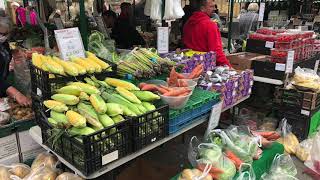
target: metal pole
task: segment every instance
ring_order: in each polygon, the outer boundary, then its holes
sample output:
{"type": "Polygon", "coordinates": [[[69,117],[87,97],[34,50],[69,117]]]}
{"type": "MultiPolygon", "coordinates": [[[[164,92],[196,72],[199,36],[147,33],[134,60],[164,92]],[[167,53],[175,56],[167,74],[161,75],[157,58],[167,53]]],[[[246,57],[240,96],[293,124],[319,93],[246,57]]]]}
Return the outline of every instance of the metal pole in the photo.
{"type": "Polygon", "coordinates": [[[88,31],[87,22],[87,18],[85,14],[85,9],[84,0],[79,0],[80,15],[79,19],[80,23],[80,31],[82,38],[84,46],[84,47],[87,51],[88,39],[88,31]]]}
{"type": "Polygon", "coordinates": [[[228,30],[228,50],[230,54],[231,48],[231,35],[232,31],[231,33],[232,26],[233,16],[234,4],[234,0],[231,0],[230,3],[230,7],[231,5],[230,10],[230,14],[229,19],[230,17],[229,21],[228,30]]]}

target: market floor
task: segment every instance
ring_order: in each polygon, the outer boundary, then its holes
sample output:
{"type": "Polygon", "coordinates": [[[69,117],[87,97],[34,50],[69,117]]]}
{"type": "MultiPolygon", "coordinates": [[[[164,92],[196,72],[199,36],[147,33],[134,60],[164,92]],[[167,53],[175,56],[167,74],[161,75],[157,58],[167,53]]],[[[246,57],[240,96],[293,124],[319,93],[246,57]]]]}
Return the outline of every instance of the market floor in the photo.
{"type": "MultiPolygon", "coordinates": [[[[201,125],[186,133],[184,138],[180,136],[167,143],[162,146],[151,151],[133,161],[129,166],[124,169],[116,179],[119,180],[137,179],[146,180],[152,179],[153,180],[165,180],[169,179],[174,176],[186,167],[188,166],[188,158],[187,154],[189,141],[192,136],[202,137],[204,133],[205,125],[201,125]]],[[[296,177],[300,180],[313,180],[307,175],[302,173],[305,167],[303,163],[295,157],[292,158],[296,166],[298,173],[296,177]]]]}

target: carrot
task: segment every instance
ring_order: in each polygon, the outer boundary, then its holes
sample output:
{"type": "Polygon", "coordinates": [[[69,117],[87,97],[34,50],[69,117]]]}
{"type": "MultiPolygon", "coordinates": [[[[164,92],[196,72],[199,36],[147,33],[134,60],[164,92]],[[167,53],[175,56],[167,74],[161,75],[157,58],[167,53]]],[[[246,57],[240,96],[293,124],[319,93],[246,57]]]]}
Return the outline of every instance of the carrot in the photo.
{"type": "Polygon", "coordinates": [[[175,86],[177,82],[178,76],[177,78],[177,74],[174,68],[175,67],[173,67],[170,73],[169,80],[168,81],[168,85],[171,86],[175,86]]]}
{"type": "Polygon", "coordinates": [[[256,134],[266,138],[274,134],[274,131],[269,131],[267,132],[254,132],[254,134],[256,134]]]}
{"type": "Polygon", "coordinates": [[[188,78],[191,79],[195,78],[195,77],[198,73],[203,67],[203,66],[204,65],[200,64],[196,66],[189,75],[188,78]]]}
{"type": "Polygon", "coordinates": [[[146,91],[157,91],[158,89],[158,87],[156,85],[152,84],[145,84],[141,89],[141,90],[146,91]]]}
{"type": "Polygon", "coordinates": [[[177,73],[177,78],[180,79],[185,79],[187,78],[183,75],[179,73],[177,73]]]}
{"type": "Polygon", "coordinates": [[[184,94],[186,92],[191,91],[187,88],[183,88],[179,89],[174,89],[162,95],[167,96],[179,96],[180,94],[184,94]]]}
{"type": "MultiPolygon", "coordinates": [[[[214,167],[212,166],[209,172],[210,173],[216,174],[220,174],[223,173],[223,170],[219,169],[221,168],[214,167]]],[[[201,170],[199,171],[204,171],[205,170],[205,166],[207,166],[203,164],[199,164],[197,167],[197,169],[201,170]]]]}
{"type": "Polygon", "coordinates": [[[145,83],[140,83],[139,86],[140,90],[141,89],[147,84],[145,83]]]}
{"type": "Polygon", "coordinates": [[[186,92],[182,94],[178,95],[181,96],[186,96],[190,94],[190,91],[186,92]]]}
{"type": "Polygon", "coordinates": [[[157,90],[162,94],[169,92],[168,90],[161,87],[157,87],[157,90]]]}
{"type": "Polygon", "coordinates": [[[168,91],[170,91],[172,89],[168,87],[163,85],[160,85],[158,86],[168,91]]]}
{"type": "Polygon", "coordinates": [[[226,157],[227,157],[234,162],[235,165],[237,169],[239,169],[241,164],[243,163],[241,159],[236,156],[232,151],[228,150],[226,150],[225,153],[226,157]]]}
{"type": "Polygon", "coordinates": [[[272,141],[279,139],[281,137],[279,133],[276,132],[270,136],[266,138],[267,140],[272,141]]]}
{"type": "Polygon", "coordinates": [[[179,81],[178,79],[179,87],[188,87],[188,84],[186,80],[184,79],[180,79],[179,81]]]}

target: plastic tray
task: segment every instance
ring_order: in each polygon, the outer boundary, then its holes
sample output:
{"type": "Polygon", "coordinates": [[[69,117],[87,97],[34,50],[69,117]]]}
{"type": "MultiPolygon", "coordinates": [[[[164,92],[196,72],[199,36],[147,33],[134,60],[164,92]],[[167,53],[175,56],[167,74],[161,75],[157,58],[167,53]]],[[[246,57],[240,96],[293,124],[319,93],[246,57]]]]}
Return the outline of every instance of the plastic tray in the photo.
{"type": "Polygon", "coordinates": [[[54,78],[49,78],[50,73],[36,67],[30,62],[29,65],[30,69],[31,83],[31,87],[32,93],[40,96],[45,99],[49,99],[54,92],[56,90],[64,86],[69,82],[76,81],[83,81],[85,77],[89,77],[93,75],[98,79],[103,79],[107,77],[116,77],[117,67],[114,63],[108,62],[107,62],[111,67],[111,71],[106,71],[99,73],[87,74],[76,76],[66,76],[56,75],[56,73],[54,78]]]}
{"type": "Polygon", "coordinates": [[[172,134],[176,132],[185,127],[196,120],[198,117],[208,114],[211,110],[214,104],[215,104],[220,101],[216,100],[213,100],[203,105],[202,106],[189,111],[187,111],[181,114],[177,117],[169,120],[169,134],[172,134]]]}
{"type": "Polygon", "coordinates": [[[37,115],[36,118],[41,118],[36,121],[41,129],[43,143],[54,151],[75,167],[84,174],[88,175],[101,169],[105,165],[125,156],[132,152],[131,135],[130,126],[130,122],[131,121],[127,120],[104,129],[87,136],[83,136],[76,138],[67,134],[67,133],[62,131],[62,133],[52,128],[47,121],[47,119],[43,112],[41,116],[37,115]],[[115,132],[110,133],[113,128],[117,128],[115,132]]]}
{"type": "Polygon", "coordinates": [[[131,120],[132,135],[133,143],[133,150],[136,151],[167,136],[168,136],[169,118],[169,106],[167,105],[162,105],[155,110],[136,117],[132,117],[131,120]]]}
{"type": "Polygon", "coordinates": [[[220,94],[218,93],[208,91],[197,88],[195,88],[195,89],[187,104],[183,109],[177,110],[170,110],[169,132],[169,134],[175,133],[176,132],[187,125],[191,123],[194,119],[207,113],[211,111],[213,105],[217,103],[220,99],[220,94]]]}

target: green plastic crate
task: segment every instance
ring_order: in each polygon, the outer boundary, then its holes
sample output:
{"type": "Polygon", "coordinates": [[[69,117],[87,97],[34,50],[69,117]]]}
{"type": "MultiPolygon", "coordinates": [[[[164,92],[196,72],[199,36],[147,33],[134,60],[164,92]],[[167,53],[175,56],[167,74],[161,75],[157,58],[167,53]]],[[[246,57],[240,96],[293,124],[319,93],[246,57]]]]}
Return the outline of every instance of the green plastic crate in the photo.
{"type": "Polygon", "coordinates": [[[15,128],[16,128],[16,132],[20,132],[29,130],[32,127],[36,125],[36,123],[34,119],[29,119],[31,120],[21,120],[19,121],[13,120],[15,128]]]}
{"type": "Polygon", "coordinates": [[[14,133],[15,133],[15,128],[14,123],[10,123],[12,124],[5,125],[1,127],[0,128],[0,138],[8,136],[14,133]]]}
{"type": "Polygon", "coordinates": [[[181,114],[187,111],[198,108],[209,102],[213,100],[219,100],[220,98],[220,94],[215,92],[203,90],[199,88],[195,88],[192,95],[184,108],[177,110],[170,109],[169,114],[170,119],[173,119],[177,117],[181,114]]]}

